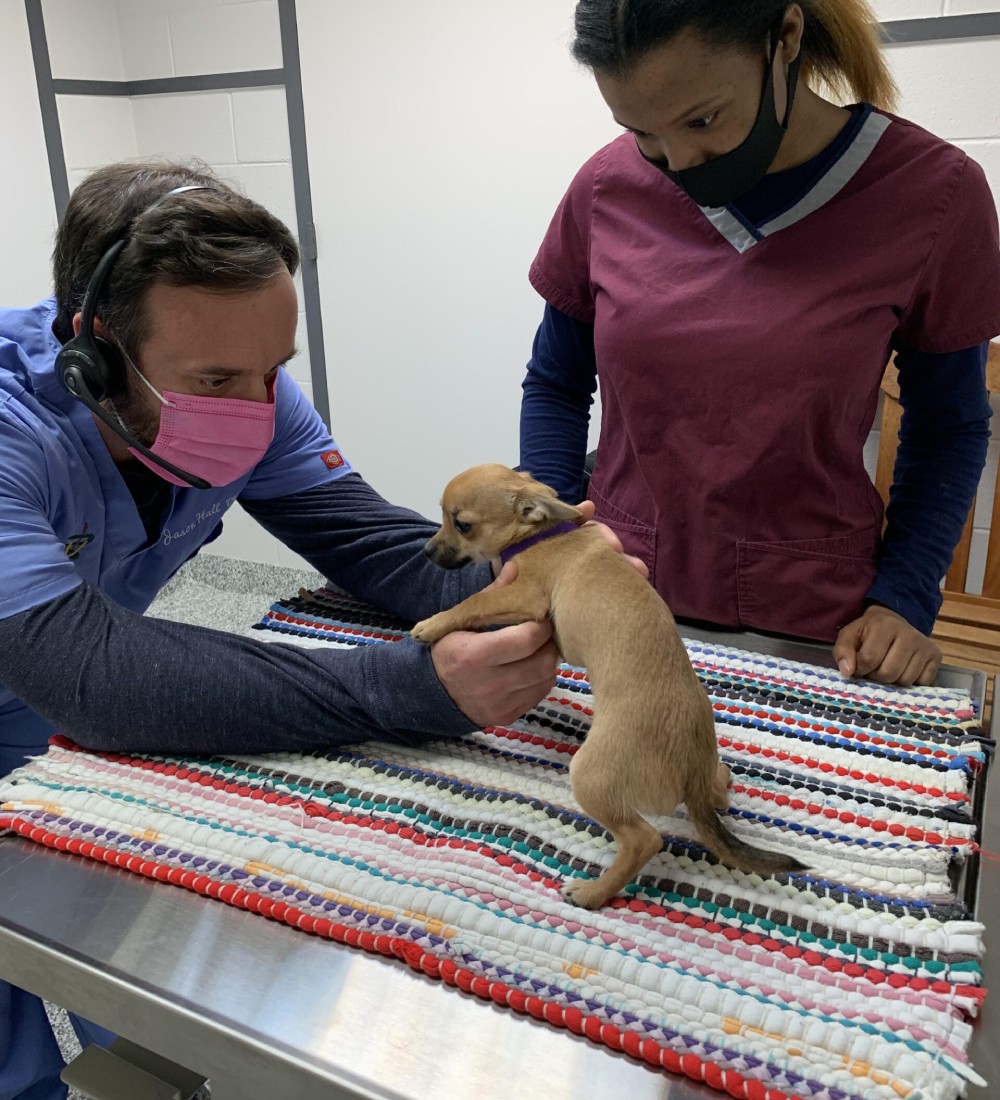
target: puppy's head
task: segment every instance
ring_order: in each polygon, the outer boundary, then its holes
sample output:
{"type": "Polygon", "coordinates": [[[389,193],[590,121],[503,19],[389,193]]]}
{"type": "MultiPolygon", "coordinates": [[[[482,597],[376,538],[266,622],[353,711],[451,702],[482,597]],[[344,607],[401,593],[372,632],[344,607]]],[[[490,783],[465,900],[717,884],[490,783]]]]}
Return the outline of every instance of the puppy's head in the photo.
{"type": "Polygon", "coordinates": [[[578,509],[559,500],[555,491],[524,473],[516,472],[503,465],[489,464],[474,467],[455,477],[446,487],[442,500],[443,523],[440,529],[425,545],[424,552],[434,562],[447,569],[496,559],[505,548],[567,520],[578,521],[581,515],[578,509]]]}

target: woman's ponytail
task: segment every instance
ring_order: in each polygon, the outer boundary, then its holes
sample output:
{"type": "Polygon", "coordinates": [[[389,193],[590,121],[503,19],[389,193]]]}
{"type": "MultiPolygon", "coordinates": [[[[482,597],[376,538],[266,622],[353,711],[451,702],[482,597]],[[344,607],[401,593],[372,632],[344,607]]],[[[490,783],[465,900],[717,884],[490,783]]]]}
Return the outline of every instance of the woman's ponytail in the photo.
{"type": "Polygon", "coordinates": [[[800,0],[806,15],[805,31],[802,45],[803,59],[802,64],[803,78],[811,84],[821,81],[842,98],[871,103],[881,109],[894,110],[898,99],[898,91],[881,47],[878,23],[867,0],[800,0]]]}

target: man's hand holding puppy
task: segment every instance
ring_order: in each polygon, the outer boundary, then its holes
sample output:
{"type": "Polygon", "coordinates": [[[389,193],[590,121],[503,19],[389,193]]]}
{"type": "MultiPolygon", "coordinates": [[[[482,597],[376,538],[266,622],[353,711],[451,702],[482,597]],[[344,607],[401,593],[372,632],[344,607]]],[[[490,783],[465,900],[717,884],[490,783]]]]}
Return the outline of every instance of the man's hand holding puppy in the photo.
{"type": "Polygon", "coordinates": [[[479,727],[508,724],[523,715],[544,698],[554,687],[559,656],[552,638],[552,624],[545,621],[524,623],[485,633],[461,631],[450,634],[432,645],[431,656],[437,676],[457,707],[479,727]]]}
{"type": "MultiPolygon", "coordinates": [[[[510,723],[527,712],[548,695],[554,686],[559,655],[554,643],[551,623],[547,620],[523,623],[484,633],[461,631],[449,634],[433,645],[431,654],[436,674],[457,707],[478,726],[510,723]]],[[[622,552],[621,542],[608,526],[593,521],[595,506],[590,500],[578,505],[585,522],[596,528],[615,550],[622,552]]],[[[514,581],[517,575],[516,560],[505,565],[489,588],[502,587],[514,581]]],[[[639,558],[628,558],[643,576],[648,576],[647,567],[639,558]]]]}

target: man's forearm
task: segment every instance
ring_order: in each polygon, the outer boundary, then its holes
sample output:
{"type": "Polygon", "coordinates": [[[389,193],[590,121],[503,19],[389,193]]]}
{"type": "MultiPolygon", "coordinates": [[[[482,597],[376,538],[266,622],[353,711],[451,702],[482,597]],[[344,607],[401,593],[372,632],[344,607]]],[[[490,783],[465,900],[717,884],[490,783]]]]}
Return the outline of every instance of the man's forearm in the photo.
{"type": "Polygon", "coordinates": [[[396,735],[451,736],[470,731],[472,724],[457,710],[435,675],[428,649],[410,641],[353,649],[305,649],[137,615],[119,606],[86,582],[73,592],[0,622],[0,682],[64,733],[86,747],[102,750],[201,754],[297,751],[396,735]]]}
{"type": "Polygon", "coordinates": [[[445,570],[431,563],[423,554],[423,545],[438,528],[416,512],[390,504],[359,476],[354,473],[314,489],[277,500],[240,500],[244,509],[275,537],[308,560],[320,572],[352,595],[393,613],[416,621],[453,605],[488,584],[491,578],[488,566],[472,566],[459,570],[445,570]]]}

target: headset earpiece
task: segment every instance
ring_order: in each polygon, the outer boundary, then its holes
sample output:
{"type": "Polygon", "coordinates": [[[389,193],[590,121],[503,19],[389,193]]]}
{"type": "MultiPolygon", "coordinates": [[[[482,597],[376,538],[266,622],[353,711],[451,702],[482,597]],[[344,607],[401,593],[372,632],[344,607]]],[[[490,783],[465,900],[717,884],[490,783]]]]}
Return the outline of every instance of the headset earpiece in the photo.
{"type": "Polygon", "coordinates": [[[56,371],[66,388],[75,396],[80,396],[79,392],[81,380],[95,401],[101,401],[118,396],[126,390],[126,366],[123,355],[115,346],[100,338],[82,332],[62,346],[56,360],[56,371]]]}
{"type": "Polygon", "coordinates": [[[97,362],[98,372],[102,377],[104,391],[102,399],[107,398],[114,398],[123,394],[127,387],[127,368],[123,353],[116,346],[101,338],[95,336],[94,343],[99,352],[97,362]]]}

